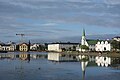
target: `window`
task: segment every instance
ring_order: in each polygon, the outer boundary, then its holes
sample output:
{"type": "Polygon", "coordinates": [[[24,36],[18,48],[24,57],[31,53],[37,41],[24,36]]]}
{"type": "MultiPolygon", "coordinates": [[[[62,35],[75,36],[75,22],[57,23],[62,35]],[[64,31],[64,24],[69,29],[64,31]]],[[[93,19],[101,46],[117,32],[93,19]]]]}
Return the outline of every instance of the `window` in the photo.
{"type": "Polygon", "coordinates": [[[106,51],[106,47],[104,47],[104,51],[106,51]]]}

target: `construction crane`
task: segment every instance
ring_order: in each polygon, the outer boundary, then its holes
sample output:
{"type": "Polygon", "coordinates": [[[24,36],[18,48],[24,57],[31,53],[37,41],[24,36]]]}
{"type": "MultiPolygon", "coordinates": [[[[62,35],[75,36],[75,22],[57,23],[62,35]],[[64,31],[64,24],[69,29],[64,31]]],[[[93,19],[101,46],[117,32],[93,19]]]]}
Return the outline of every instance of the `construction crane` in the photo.
{"type": "Polygon", "coordinates": [[[25,34],[17,34],[15,35],[21,36],[21,42],[23,42],[23,36],[24,38],[25,34]]]}

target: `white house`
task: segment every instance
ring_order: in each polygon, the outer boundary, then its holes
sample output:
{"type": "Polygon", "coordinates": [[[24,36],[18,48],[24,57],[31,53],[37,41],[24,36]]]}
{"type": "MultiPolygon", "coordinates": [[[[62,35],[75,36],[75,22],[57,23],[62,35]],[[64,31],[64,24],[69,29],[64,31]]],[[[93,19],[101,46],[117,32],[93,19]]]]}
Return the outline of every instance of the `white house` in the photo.
{"type": "Polygon", "coordinates": [[[36,44],[34,44],[30,46],[30,50],[37,50],[37,48],[38,48],[40,44],[34,43],[36,44]]]}
{"type": "Polygon", "coordinates": [[[111,43],[110,45],[109,41],[105,40],[107,41],[99,41],[97,42],[95,50],[98,51],[111,51],[111,43]]]}
{"type": "Polygon", "coordinates": [[[50,43],[52,44],[48,44],[48,51],[55,51],[60,52],[66,50],[72,49],[76,47],[78,44],[79,43],[50,43]]]}
{"type": "Polygon", "coordinates": [[[118,36],[117,36],[113,38],[113,40],[120,41],[120,37],[118,36]]]}
{"type": "Polygon", "coordinates": [[[12,44],[0,44],[0,51],[15,51],[16,49],[16,44],[10,43],[12,44]]]}

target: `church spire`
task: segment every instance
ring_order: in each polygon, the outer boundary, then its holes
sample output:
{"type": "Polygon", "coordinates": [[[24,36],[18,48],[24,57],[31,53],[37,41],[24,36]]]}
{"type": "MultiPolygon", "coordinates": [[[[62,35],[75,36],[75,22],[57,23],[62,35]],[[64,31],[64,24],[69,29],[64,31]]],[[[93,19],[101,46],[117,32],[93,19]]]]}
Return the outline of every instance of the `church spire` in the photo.
{"type": "Polygon", "coordinates": [[[83,29],[82,37],[83,35],[85,38],[85,29],[83,29]]]}

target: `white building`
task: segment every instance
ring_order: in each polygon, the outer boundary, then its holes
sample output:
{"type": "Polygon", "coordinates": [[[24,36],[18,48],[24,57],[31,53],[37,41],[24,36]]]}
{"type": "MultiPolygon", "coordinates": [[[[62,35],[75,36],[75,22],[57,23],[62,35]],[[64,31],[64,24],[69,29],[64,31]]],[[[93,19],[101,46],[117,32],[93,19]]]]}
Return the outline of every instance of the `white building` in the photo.
{"type": "Polygon", "coordinates": [[[16,45],[14,44],[0,44],[0,51],[15,51],[16,49],[16,45]]]}
{"type": "MultiPolygon", "coordinates": [[[[81,45],[86,45],[89,49],[89,51],[95,51],[95,45],[97,42],[97,40],[90,39],[86,39],[85,32],[85,30],[83,30],[81,42],[81,45]]],[[[79,46],[79,51],[87,51],[85,49],[81,49],[79,46]]]]}
{"type": "Polygon", "coordinates": [[[40,44],[34,43],[36,44],[34,44],[30,46],[30,50],[37,50],[37,48],[38,48],[40,44]]]}
{"type": "Polygon", "coordinates": [[[52,44],[48,44],[48,51],[55,51],[60,52],[65,50],[69,50],[74,48],[79,44],[77,43],[50,43],[52,44]]]}
{"type": "Polygon", "coordinates": [[[116,37],[114,37],[113,40],[120,41],[120,37],[118,36],[116,37]]]}
{"type": "Polygon", "coordinates": [[[86,40],[85,31],[84,29],[83,32],[81,41],[81,45],[84,45],[89,46],[86,40]]]}
{"type": "Polygon", "coordinates": [[[107,41],[98,41],[96,45],[96,49],[95,47],[96,51],[111,51],[111,43],[110,45],[109,41],[105,40],[107,41]]]}

